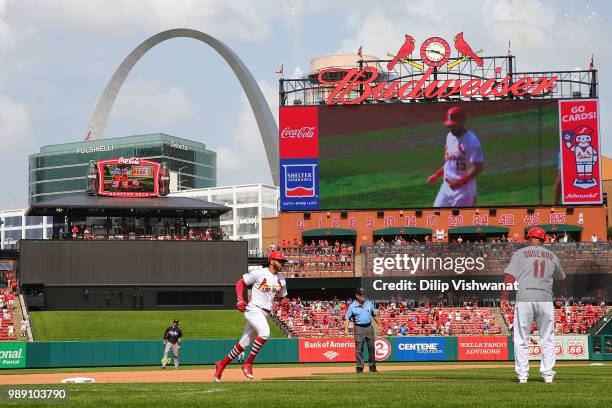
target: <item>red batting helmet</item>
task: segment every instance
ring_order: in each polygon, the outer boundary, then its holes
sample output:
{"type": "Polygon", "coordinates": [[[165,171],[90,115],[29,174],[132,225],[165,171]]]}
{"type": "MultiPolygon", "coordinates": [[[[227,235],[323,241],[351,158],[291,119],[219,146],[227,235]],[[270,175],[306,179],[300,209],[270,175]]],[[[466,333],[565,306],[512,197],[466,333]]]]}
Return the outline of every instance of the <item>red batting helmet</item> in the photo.
{"type": "Polygon", "coordinates": [[[464,110],[461,107],[457,106],[448,109],[446,114],[446,118],[444,122],[444,126],[455,126],[460,124],[464,124],[466,117],[464,110]]]}
{"type": "Polygon", "coordinates": [[[268,254],[268,260],[272,260],[272,259],[276,260],[280,262],[287,262],[287,260],[284,255],[282,251],[270,251],[268,254]]]}
{"type": "Polygon", "coordinates": [[[527,237],[532,237],[537,238],[542,240],[546,240],[546,235],[547,237],[546,231],[543,229],[538,227],[534,227],[529,230],[527,234],[527,237]]]}

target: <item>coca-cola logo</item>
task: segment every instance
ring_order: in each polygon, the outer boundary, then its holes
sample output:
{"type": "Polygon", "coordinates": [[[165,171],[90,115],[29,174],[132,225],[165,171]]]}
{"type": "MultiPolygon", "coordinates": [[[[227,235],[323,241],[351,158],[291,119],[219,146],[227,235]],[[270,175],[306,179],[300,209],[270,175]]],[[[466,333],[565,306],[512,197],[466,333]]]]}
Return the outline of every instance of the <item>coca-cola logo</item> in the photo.
{"type": "Polygon", "coordinates": [[[308,126],[304,126],[298,129],[293,129],[289,127],[285,127],[281,132],[281,138],[285,139],[288,138],[295,138],[297,139],[302,138],[306,139],[307,138],[313,138],[315,131],[315,127],[308,126]]]}
{"type": "Polygon", "coordinates": [[[140,161],[141,160],[135,157],[127,158],[120,157],[118,160],[118,164],[135,165],[139,165],[140,161]]]}

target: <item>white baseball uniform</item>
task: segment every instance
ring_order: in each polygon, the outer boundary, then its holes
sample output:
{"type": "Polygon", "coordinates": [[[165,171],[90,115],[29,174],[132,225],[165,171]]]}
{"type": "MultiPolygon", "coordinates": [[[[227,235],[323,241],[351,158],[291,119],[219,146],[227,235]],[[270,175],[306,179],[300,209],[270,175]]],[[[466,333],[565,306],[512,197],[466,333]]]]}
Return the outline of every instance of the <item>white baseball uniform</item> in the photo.
{"type": "Polygon", "coordinates": [[[457,207],[472,206],[476,204],[477,189],[476,178],[469,180],[465,185],[460,186],[453,190],[447,182],[447,179],[455,180],[464,177],[474,167],[475,163],[483,163],[484,159],[479,140],[475,134],[470,130],[466,130],[465,134],[457,137],[450,132],[447,135],[445,150],[444,179],[434,203],[434,207],[457,207]]]}
{"type": "Polygon", "coordinates": [[[564,280],[566,276],[556,255],[542,246],[529,246],[516,251],[513,255],[505,273],[513,276],[518,283],[513,325],[513,333],[515,356],[515,370],[519,379],[527,379],[529,372],[528,342],[531,334],[532,323],[535,319],[541,342],[541,356],[540,373],[545,378],[554,378],[555,352],[554,324],[555,324],[552,288],[553,288],[553,280],[564,280]]]}
{"type": "Polygon", "coordinates": [[[275,301],[275,297],[283,297],[287,296],[286,281],[278,272],[276,275],[271,273],[268,268],[260,268],[247,273],[243,275],[244,282],[248,285],[252,285],[251,296],[251,300],[247,306],[244,316],[248,320],[239,343],[244,349],[257,337],[264,339],[268,338],[270,334],[270,329],[267,321],[267,317],[272,310],[275,301]]]}

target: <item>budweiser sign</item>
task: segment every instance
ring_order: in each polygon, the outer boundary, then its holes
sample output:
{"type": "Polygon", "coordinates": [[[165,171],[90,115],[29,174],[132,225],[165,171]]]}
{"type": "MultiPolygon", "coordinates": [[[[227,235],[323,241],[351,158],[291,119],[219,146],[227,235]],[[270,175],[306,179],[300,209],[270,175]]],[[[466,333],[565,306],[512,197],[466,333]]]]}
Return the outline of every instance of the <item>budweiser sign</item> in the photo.
{"type": "Polygon", "coordinates": [[[377,100],[435,98],[446,98],[452,96],[472,97],[476,96],[489,97],[499,97],[511,94],[517,96],[531,95],[536,96],[554,90],[556,86],[557,76],[535,78],[529,76],[514,78],[509,75],[503,78],[473,79],[465,81],[458,79],[439,80],[431,78],[435,69],[431,68],[424,72],[420,78],[402,83],[398,80],[392,81],[376,81],[379,75],[377,70],[373,67],[366,67],[360,70],[356,68],[351,69],[333,68],[320,71],[317,78],[321,84],[334,86],[327,99],[327,105],[334,105],[340,103],[349,105],[361,103],[367,99],[377,100]],[[363,89],[362,94],[354,97],[357,89],[363,89]],[[327,78],[342,78],[340,79],[325,79],[327,78]]]}
{"type": "Polygon", "coordinates": [[[294,129],[289,127],[285,127],[281,132],[281,138],[285,139],[286,138],[297,138],[295,139],[303,138],[307,138],[309,139],[314,137],[315,133],[315,127],[305,126],[298,129],[294,129]]]}
{"type": "Polygon", "coordinates": [[[128,165],[139,165],[141,160],[135,157],[127,158],[120,157],[117,161],[117,162],[120,166],[121,164],[128,165]]]}

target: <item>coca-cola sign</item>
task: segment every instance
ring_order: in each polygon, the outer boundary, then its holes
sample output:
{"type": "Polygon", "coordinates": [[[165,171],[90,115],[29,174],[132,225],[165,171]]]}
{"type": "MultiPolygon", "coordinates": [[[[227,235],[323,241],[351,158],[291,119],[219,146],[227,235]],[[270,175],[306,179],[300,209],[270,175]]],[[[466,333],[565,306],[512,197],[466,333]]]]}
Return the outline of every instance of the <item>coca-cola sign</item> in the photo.
{"type": "Polygon", "coordinates": [[[279,115],[279,147],[281,159],[307,158],[312,159],[318,158],[319,153],[318,146],[318,114],[317,107],[281,107],[279,115]]]}
{"type": "Polygon", "coordinates": [[[313,138],[315,135],[315,127],[308,126],[304,126],[300,128],[296,128],[286,127],[281,131],[280,137],[284,139],[285,138],[297,138],[295,139],[304,138],[313,138]]]}
{"type": "Polygon", "coordinates": [[[433,79],[434,68],[427,69],[420,78],[404,82],[399,80],[391,81],[377,81],[379,74],[375,68],[369,66],[362,69],[332,68],[320,71],[318,75],[319,83],[333,87],[327,99],[327,105],[334,105],[340,103],[348,105],[358,104],[368,99],[376,101],[383,100],[432,98],[447,98],[453,96],[458,96],[469,98],[476,96],[487,97],[501,97],[511,94],[515,96],[529,95],[536,96],[555,90],[557,76],[536,78],[528,76],[521,77],[487,78],[483,79],[475,78],[465,81],[458,79],[449,79],[443,80],[433,79]]]}
{"type": "Polygon", "coordinates": [[[119,157],[121,158],[117,159],[118,164],[137,165],[141,164],[140,163],[140,159],[135,157],[127,158],[119,157]]]}

